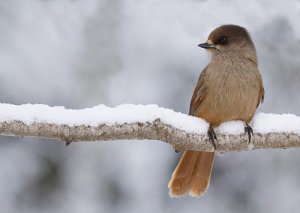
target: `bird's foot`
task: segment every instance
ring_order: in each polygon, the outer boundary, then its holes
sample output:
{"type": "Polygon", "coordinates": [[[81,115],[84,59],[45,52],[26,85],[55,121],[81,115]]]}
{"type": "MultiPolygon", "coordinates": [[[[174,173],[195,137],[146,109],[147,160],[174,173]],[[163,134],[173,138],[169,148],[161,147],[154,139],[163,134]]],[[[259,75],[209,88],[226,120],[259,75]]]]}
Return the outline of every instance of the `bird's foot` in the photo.
{"type": "Polygon", "coordinates": [[[253,135],[253,131],[252,127],[250,127],[246,122],[245,126],[246,125],[244,129],[245,129],[245,133],[249,134],[248,135],[249,143],[251,143],[251,136],[253,135]]]}
{"type": "Polygon", "coordinates": [[[65,140],[64,140],[66,144],[66,148],[67,147],[72,143],[72,139],[70,138],[65,138],[65,140]]]}
{"type": "Polygon", "coordinates": [[[217,145],[215,141],[216,140],[217,140],[216,134],[212,126],[209,126],[209,128],[207,132],[209,139],[209,140],[213,145],[215,150],[216,148],[217,150],[217,145]]]}

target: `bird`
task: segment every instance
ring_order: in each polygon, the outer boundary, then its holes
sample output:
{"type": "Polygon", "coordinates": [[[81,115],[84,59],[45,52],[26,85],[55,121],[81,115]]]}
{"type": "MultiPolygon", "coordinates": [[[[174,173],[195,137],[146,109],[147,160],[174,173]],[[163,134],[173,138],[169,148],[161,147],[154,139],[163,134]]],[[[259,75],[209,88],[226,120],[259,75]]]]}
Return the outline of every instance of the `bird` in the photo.
{"type": "MultiPolygon", "coordinates": [[[[265,94],[263,84],[262,77],[258,69],[258,63],[255,46],[247,30],[243,27],[236,25],[229,24],[223,25],[215,29],[210,33],[206,42],[198,45],[198,46],[207,50],[210,54],[210,61],[200,74],[199,78],[191,99],[189,114],[204,119],[210,124],[207,132],[208,138],[216,149],[217,141],[216,134],[214,128],[227,121],[240,120],[244,122],[245,126],[245,133],[248,133],[249,143],[254,132],[249,124],[251,121],[259,104],[263,102],[265,94]]],[[[214,152],[206,152],[189,150],[184,152],[180,160],[173,173],[168,185],[170,197],[180,197],[185,195],[189,195],[193,197],[200,197],[206,192],[209,186],[210,182],[214,157],[214,152]]]]}

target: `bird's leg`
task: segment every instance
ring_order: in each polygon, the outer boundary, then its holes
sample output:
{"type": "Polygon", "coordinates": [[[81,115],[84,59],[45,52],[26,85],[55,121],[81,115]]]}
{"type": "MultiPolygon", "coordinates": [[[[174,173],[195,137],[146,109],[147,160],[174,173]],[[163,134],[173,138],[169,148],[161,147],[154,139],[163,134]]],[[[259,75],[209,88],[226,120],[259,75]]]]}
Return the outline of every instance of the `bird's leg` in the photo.
{"type": "Polygon", "coordinates": [[[208,130],[207,132],[209,139],[209,140],[213,145],[215,150],[216,148],[217,150],[217,144],[215,142],[216,138],[217,140],[216,134],[212,126],[210,125],[208,130]]]}
{"type": "Polygon", "coordinates": [[[244,130],[245,128],[245,133],[249,134],[248,135],[249,143],[251,142],[251,135],[253,135],[253,131],[252,127],[251,127],[246,123],[245,122],[245,126],[244,130]]]}

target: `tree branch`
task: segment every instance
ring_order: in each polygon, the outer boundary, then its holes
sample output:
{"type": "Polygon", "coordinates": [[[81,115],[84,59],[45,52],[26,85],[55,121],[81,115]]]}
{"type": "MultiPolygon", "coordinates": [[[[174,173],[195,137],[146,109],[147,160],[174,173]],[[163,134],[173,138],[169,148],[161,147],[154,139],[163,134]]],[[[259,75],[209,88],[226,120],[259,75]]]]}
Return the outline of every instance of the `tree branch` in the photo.
{"type": "Polygon", "coordinates": [[[290,114],[282,114],[284,115],[259,113],[254,117],[252,126],[255,133],[250,144],[248,142],[248,138],[243,129],[243,123],[239,121],[226,122],[216,129],[217,137],[217,150],[214,150],[212,143],[208,141],[207,132],[209,124],[202,119],[176,112],[153,105],[135,105],[125,104],[112,108],[101,105],[96,107],[78,110],[65,109],[64,107],[52,107],[37,104],[33,105],[29,104],[23,105],[0,104],[0,135],[10,136],[33,137],[45,138],[65,141],[66,143],[82,141],[105,141],[131,139],[140,140],[158,140],[167,142],[177,150],[220,151],[218,152],[241,151],[245,151],[255,149],[267,149],[300,147],[300,117],[290,114]]]}
{"type": "MultiPolygon", "coordinates": [[[[173,146],[176,150],[189,150],[189,149],[201,151],[215,151],[212,145],[208,140],[206,134],[201,134],[189,133],[164,123],[159,119],[157,119],[152,122],[140,122],[119,124],[113,125],[101,124],[97,126],[77,125],[79,126],[60,125],[48,123],[38,123],[26,124],[20,121],[2,122],[0,124],[0,134],[8,136],[25,136],[45,138],[65,141],[66,143],[82,141],[101,141],[116,140],[131,139],[142,140],[146,139],[151,140],[160,140],[168,143],[173,146]]],[[[249,145],[247,136],[245,134],[239,135],[231,135],[219,134],[217,142],[218,146],[217,151],[221,152],[238,151],[246,151],[254,149],[264,149],[285,148],[300,147],[300,135],[291,133],[271,133],[265,134],[255,133],[250,144],[249,145]]]]}

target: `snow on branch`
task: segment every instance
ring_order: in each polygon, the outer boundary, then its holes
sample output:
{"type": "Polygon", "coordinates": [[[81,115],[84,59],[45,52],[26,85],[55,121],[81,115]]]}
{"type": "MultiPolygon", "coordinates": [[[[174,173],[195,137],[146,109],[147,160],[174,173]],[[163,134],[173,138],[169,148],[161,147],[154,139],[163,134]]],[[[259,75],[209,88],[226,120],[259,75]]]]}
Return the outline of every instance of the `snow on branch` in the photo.
{"type": "MultiPolygon", "coordinates": [[[[209,142],[206,134],[209,124],[202,119],[175,112],[169,109],[161,108],[155,105],[137,105],[125,104],[112,108],[101,105],[91,108],[76,110],[37,104],[33,105],[29,104],[23,105],[0,104],[0,135],[11,136],[24,136],[45,138],[65,141],[66,143],[82,141],[101,141],[131,139],[143,140],[147,139],[164,141],[170,144],[177,150],[186,150],[190,149],[202,151],[214,151],[213,145],[209,142]]],[[[224,123],[216,129],[217,137],[217,151],[221,152],[238,151],[245,151],[255,149],[280,148],[287,148],[300,147],[300,117],[290,114],[270,114],[258,113],[253,120],[252,126],[254,131],[254,135],[250,144],[244,130],[243,122],[239,121],[232,121],[224,123]]]]}

